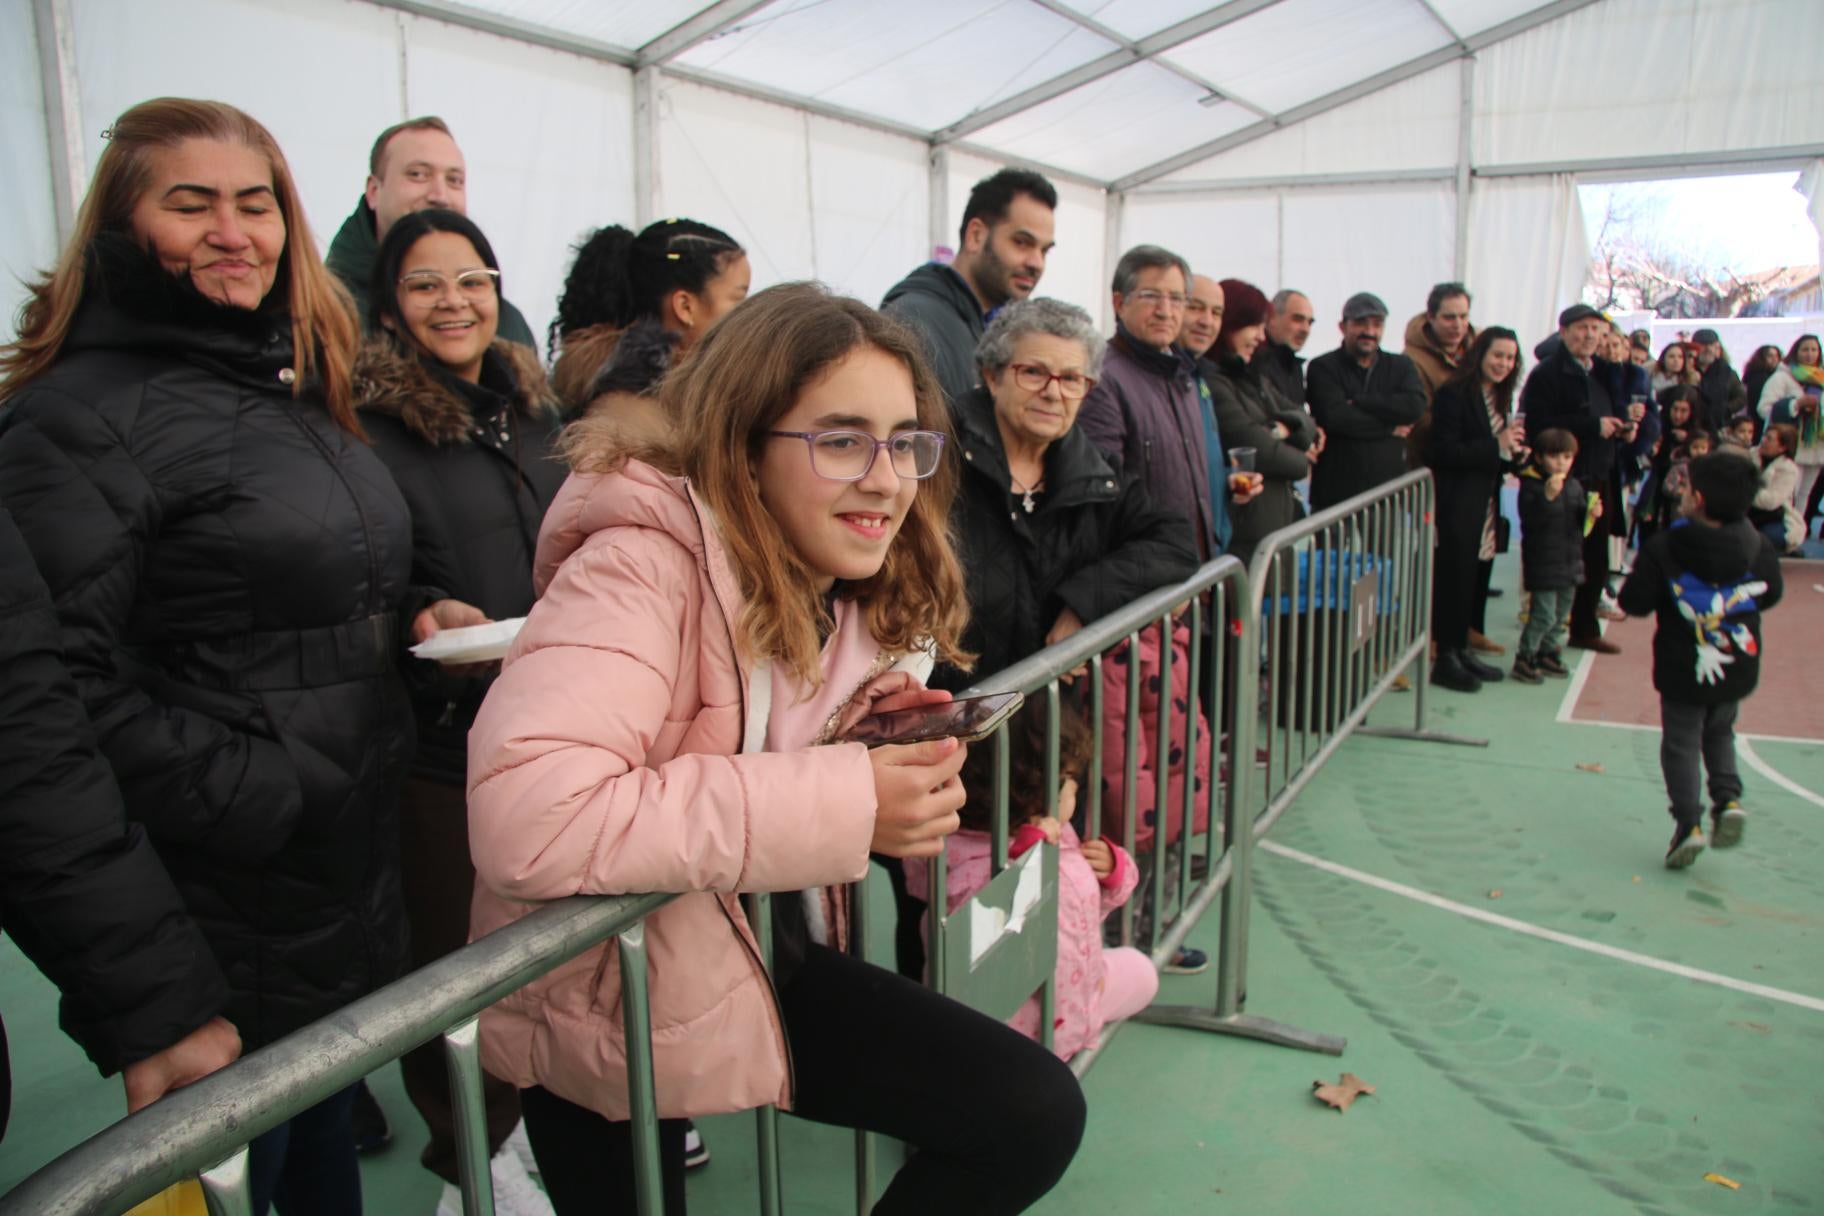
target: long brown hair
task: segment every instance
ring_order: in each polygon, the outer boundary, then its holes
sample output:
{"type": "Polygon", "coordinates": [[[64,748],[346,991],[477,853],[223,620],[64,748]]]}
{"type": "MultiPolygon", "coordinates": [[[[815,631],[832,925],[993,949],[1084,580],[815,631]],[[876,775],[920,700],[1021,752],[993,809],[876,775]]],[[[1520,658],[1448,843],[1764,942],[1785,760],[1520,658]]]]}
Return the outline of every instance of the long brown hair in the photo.
{"type": "Polygon", "coordinates": [[[1509,374],[1500,382],[1491,387],[1497,413],[1504,419],[1511,417],[1516,387],[1522,380],[1523,364],[1517,334],[1511,329],[1495,326],[1480,331],[1456,370],[1446,382],[1446,387],[1455,387],[1472,401],[1480,400],[1482,393],[1481,379],[1483,362],[1495,342],[1502,340],[1513,342],[1516,349],[1515,363],[1509,374]]]}
{"type": "Polygon", "coordinates": [[[358,333],[351,298],[320,261],[295,183],[283,154],[269,131],[254,118],[223,102],[161,97],[130,108],[115,121],[78,215],[75,230],[53,269],[29,286],[30,295],[20,311],[17,340],[0,349],[0,401],[11,397],[50,369],[58,360],[85,290],[87,252],[94,239],[105,232],[133,235],[132,212],[151,183],[153,155],[191,139],[239,143],[266,157],[279,210],[286,223],[286,245],[273,291],[285,291],[292,331],[296,377],[293,394],[302,394],[313,379],[335,421],[350,433],[362,434],[353,409],[352,368],[358,333]]]}
{"type": "MultiPolygon", "coordinates": [[[[712,510],[745,599],[736,636],[750,654],[784,663],[807,688],[820,684],[821,627],[830,623],[811,572],[762,504],[755,470],[768,431],[793,407],[802,391],[854,350],[872,347],[900,361],[912,378],[920,428],[949,432],[948,416],[938,384],[910,330],[859,301],[834,295],[818,283],[784,283],[758,293],[718,321],[663,382],[658,398],[674,429],[670,438],[658,446],[629,447],[595,419],[579,420],[565,435],[563,449],[578,472],[606,472],[633,457],[688,478],[712,510]]],[[[922,483],[880,570],[871,579],[842,585],[838,595],[864,603],[869,631],[888,651],[908,653],[929,644],[943,661],[965,668],[972,659],[958,645],[968,615],[963,580],[950,535],[949,514],[958,483],[954,463],[947,458],[933,476],[922,483]]]]}

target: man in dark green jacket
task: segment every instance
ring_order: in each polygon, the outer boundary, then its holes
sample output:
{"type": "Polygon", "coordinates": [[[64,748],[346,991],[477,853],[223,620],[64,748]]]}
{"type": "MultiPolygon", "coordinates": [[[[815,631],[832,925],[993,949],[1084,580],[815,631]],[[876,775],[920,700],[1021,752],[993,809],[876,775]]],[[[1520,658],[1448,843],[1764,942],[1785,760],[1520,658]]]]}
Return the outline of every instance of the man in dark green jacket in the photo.
{"type": "MultiPolygon", "coordinates": [[[[396,219],[411,212],[439,207],[466,214],[466,161],[443,119],[432,116],[411,119],[382,131],[373,146],[364,194],[332,240],[325,263],[352,293],[366,325],[367,293],[380,241],[396,219]]],[[[521,312],[503,297],[500,302],[497,336],[537,349],[537,341],[521,312]]]]}

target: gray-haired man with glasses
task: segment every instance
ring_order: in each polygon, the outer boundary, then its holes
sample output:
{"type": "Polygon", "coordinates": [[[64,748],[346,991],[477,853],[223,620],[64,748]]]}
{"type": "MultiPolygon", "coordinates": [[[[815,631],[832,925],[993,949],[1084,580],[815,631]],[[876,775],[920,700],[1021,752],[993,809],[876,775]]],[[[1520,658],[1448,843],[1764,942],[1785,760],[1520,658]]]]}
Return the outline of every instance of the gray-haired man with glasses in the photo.
{"type": "Polygon", "coordinates": [[[1153,499],[1190,523],[1202,558],[1221,552],[1217,516],[1212,506],[1205,433],[1195,362],[1177,345],[1191,283],[1191,268],[1182,257],[1158,246],[1142,245],[1128,250],[1117,264],[1112,285],[1116,332],[1108,347],[1100,379],[1084,400],[1078,426],[1104,451],[1120,457],[1124,468],[1139,476],[1153,499]]]}

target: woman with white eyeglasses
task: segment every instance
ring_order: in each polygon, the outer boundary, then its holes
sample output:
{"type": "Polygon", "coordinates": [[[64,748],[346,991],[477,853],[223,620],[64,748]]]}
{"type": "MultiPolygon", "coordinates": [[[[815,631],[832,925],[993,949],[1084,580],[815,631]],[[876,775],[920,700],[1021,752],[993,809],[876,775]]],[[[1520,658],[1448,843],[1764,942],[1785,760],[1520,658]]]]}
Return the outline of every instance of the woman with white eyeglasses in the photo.
{"type": "MultiPolygon", "coordinates": [[[[470,733],[469,816],[477,879],[471,931],[477,937],[524,915],[536,902],[574,894],[680,893],[645,921],[665,1211],[685,1211],[681,1148],[686,1117],[775,1103],[805,1119],[894,1135],[914,1148],[873,1213],[1021,1212],[1056,1184],[1082,1137],[1084,1100],[1069,1067],[1009,1027],[847,953],[847,887],[867,871],[870,856],[931,857],[958,826],[964,748],[955,738],[871,748],[843,738],[866,713],[948,700],[921,683],[934,657],[962,665],[963,581],[946,533],[956,470],[945,458],[945,404],[913,333],[871,309],[807,283],[765,290],[720,320],[659,390],[676,430],[644,445],[595,416],[575,423],[563,442],[574,470],[545,518],[534,574],[540,594],[470,733]],[[770,975],[738,894],[775,892],[770,975]]],[[[559,1214],[633,1212],[627,1068],[617,951],[612,940],[534,982],[481,1015],[483,1064],[516,1083],[546,1187],[559,1214]]]]}
{"type": "MultiPolygon", "coordinates": [[[[413,644],[445,629],[525,616],[533,600],[531,566],[540,521],[567,473],[552,453],[559,422],[542,370],[530,348],[496,336],[501,307],[498,264],[488,239],[470,219],[446,208],[408,213],[390,227],[377,252],[365,310],[371,332],[354,369],[364,426],[412,510],[412,588],[404,618],[413,644]]],[[[473,880],[465,812],[466,736],[497,665],[444,666],[430,660],[403,658],[417,724],[413,768],[400,797],[401,869],[414,969],[427,965],[465,943],[473,880]]],[[[422,1163],[446,1183],[442,1210],[460,1211],[453,1108],[441,1046],[433,1041],[401,1059],[406,1091],[431,1132],[422,1163]]],[[[520,1118],[515,1087],[488,1076],[484,1081],[495,1190],[503,1212],[531,1216],[550,1212],[513,1152],[499,1152],[520,1118]]]]}

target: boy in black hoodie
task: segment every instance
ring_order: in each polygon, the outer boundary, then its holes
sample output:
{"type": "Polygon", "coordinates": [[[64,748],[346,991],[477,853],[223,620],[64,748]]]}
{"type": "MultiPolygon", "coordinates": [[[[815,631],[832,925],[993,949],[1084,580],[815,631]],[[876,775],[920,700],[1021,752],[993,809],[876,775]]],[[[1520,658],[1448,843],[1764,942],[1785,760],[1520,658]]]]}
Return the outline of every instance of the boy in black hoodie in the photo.
{"type": "Polygon", "coordinates": [[[1664,863],[1675,870],[1689,866],[1706,847],[1702,823],[1702,771],[1707,770],[1714,846],[1729,847],[1741,841],[1747,817],[1740,804],[1743,788],[1735,760],[1734,727],[1739,706],[1758,684],[1761,613],[1779,602],[1783,589],[1778,553],[1745,519],[1759,482],[1753,465],[1729,454],[1715,453],[1692,460],[1683,517],[1650,539],[1621,590],[1619,604],[1631,616],[1657,612],[1653,674],[1662,709],[1661,763],[1676,826],[1664,863]]]}

